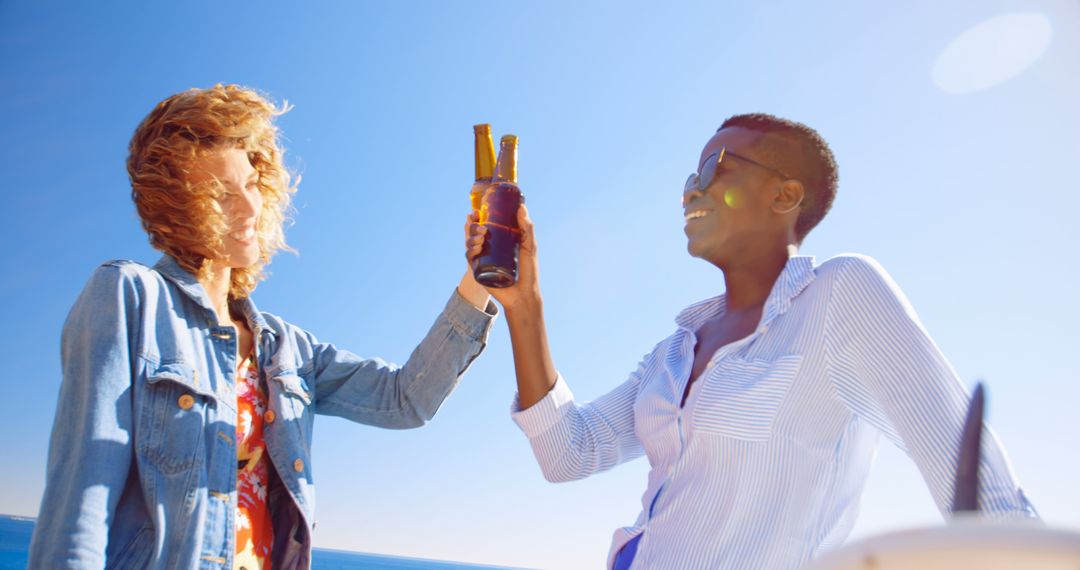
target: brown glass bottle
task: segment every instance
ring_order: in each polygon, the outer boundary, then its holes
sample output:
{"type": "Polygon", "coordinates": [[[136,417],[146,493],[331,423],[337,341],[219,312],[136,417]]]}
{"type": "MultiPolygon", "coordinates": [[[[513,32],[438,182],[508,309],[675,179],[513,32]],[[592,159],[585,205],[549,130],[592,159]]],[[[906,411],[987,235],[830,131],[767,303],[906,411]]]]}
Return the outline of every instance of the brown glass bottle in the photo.
{"type": "Polygon", "coordinates": [[[473,126],[474,132],[474,147],[475,177],[470,194],[471,205],[474,212],[479,211],[484,191],[491,185],[495,167],[496,157],[490,128],[490,124],[478,124],[473,126]]]}
{"type": "Polygon", "coordinates": [[[475,261],[474,278],[482,285],[494,288],[508,287],[516,283],[520,233],[517,218],[518,207],[524,202],[524,196],[517,184],[517,152],[518,140],[515,135],[504,135],[501,140],[495,175],[490,186],[485,190],[479,212],[479,222],[487,228],[483,249],[475,261]]]}

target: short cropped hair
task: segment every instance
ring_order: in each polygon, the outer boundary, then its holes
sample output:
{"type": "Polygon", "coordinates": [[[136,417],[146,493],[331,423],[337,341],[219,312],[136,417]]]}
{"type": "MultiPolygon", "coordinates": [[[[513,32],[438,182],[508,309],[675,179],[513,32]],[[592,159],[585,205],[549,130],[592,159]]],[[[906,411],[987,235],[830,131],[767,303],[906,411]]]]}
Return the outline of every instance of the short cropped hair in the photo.
{"type": "Polygon", "coordinates": [[[259,261],[251,267],[233,269],[229,293],[232,298],[246,298],[264,277],[263,269],[278,250],[290,250],[284,239],[284,226],[290,213],[291,195],[296,189],[292,176],[285,167],[274,119],[288,110],[287,103],[277,106],[251,88],[219,84],[207,89],[190,89],[161,101],[136,129],[130,142],[127,169],[138,214],[153,247],[173,257],[182,267],[198,276],[207,268],[206,261],[224,256],[223,238],[228,230],[228,223],[216,199],[225,189],[218,181],[198,184],[189,182],[195,159],[221,150],[236,148],[244,150],[257,173],[263,204],[257,227],[257,234],[260,252],[259,261]]]}
{"type": "Polygon", "coordinates": [[[797,144],[797,156],[783,156],[787,174],[803,183],[805,194],[795,228],[797,239],[801,243],[805,237],[825,216],[831,208],[837,191],[838,181],[838,168],[833,154],[825,140],[814,130],[801,123],[762,113],[734,115],[724,121],[720,128],[737,127],[764,133],[779,135],[797,144]]]}

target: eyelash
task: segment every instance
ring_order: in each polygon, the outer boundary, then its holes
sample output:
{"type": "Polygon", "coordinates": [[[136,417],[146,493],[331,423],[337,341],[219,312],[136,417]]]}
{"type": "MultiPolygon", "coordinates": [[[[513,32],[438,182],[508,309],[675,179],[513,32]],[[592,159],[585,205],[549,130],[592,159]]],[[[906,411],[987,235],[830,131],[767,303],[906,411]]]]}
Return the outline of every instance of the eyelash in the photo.
{"type": "MultiPolygon", "coordinates": [[[[238,193],[231,191],[226,190],[225,195],[225,199],[234,200],[238,198],[238,193]]],[[[258,183],[250,183],[245,188],[245,192],[253,189],[257,191],[259,190],[258,183]]]]}

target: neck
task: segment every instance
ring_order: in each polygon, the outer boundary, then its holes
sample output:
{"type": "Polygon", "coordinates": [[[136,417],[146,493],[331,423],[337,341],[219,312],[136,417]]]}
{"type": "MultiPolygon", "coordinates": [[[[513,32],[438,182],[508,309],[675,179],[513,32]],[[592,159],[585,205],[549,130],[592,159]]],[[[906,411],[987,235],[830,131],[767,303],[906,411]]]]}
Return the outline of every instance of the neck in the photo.
{"type": "Polygon", "coordinates": [[[218,318],[219,325],[230,326],[232,322],[228,304],[228,294],[231,281],[231,269],[227,267],[218,267],[209,261],[203,274],[198,280],[207,293],[218,318]]]}
{"type": "Polygon", "coordinates": [[[778,277],[791,257],[797,254],[797,246],[790,244],[783,248],[774,248],[766,253],[761,253],[736,262],[727,264],[722,268],[726,285],[726,306],[729,313],[760,309],[767,299],[778,277]]]}

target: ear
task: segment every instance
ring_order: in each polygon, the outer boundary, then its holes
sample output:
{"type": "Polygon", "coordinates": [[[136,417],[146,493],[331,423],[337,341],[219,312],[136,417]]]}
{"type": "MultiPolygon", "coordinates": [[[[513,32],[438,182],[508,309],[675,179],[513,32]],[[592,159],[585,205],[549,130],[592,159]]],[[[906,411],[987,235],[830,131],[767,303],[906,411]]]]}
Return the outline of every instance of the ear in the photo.
{"type": "Polygon", "coordinates": [[[786,214],[795,210],[800,207],[804,199],[805,193],[805,189],[802,183],[797,180],[787,180],[782,183],[773,200],[771,208],[774,213],[781,214],[786,214]]]}

